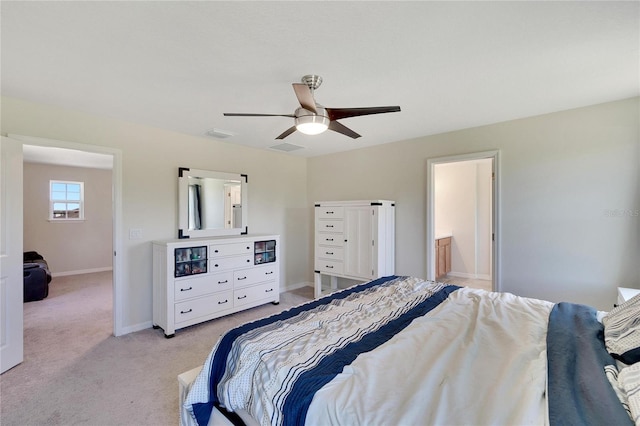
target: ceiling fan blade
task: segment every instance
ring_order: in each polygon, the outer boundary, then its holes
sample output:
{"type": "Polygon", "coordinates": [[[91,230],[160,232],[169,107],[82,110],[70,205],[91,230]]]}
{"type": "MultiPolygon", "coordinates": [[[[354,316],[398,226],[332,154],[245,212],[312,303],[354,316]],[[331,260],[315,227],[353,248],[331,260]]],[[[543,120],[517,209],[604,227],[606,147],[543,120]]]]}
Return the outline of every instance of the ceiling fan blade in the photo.
{"type": "Polygon", "coordinates": [[[294,126],[291,127],[275,138],[277,139],[283,139],[296,131],[296,127],[294,126]]]}
{"type": "Polygon", "coordinates": [[[331,121],[337,120],[350,117],[383,113],[396,112],[400,112],[400,106],[383,106],[381,107],[373,107],[351,108],[325,108],[328,114],[331,121]]]}
{"type": "Polygon", "coordinates": [[[361,137],[362,136],[350,129],[338,122],[332,120],[329,125],[329,129],[342,134],[350,137],[354,139],[361,137]]]}
{"type": "Polygon", "coordinates": [[[292,85],[294,89],[297,98],[301,106],[305,109],[312,112],[317,113],[315,101],[312,92],[306,84],[298,83],[293,83],[292,85]]]}
{"type": "Polygon", "coordinates": [[[249,117],[270,116],[275,116],[286,117],[295,118],[295,115],[291,114],[270,114],[250,113],[223,113],[224,116],[242,116],[249,117]]]}

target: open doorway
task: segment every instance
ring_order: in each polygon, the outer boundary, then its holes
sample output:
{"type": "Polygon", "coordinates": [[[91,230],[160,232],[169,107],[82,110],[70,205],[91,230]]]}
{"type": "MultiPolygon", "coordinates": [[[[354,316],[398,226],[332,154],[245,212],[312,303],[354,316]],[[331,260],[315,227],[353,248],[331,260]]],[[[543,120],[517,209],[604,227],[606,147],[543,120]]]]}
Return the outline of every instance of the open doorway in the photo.
{"type": "MultiPolygon", "coordinates": [[[[121,243],[119,230],[121,221],[121,151],[105,147],[17,135],[8,135],[12,138],[21,141],[23,145],[24,164],[31,162],[38,153],[44,153],[48,162],[57,167],[84,168],[90,173],[92,169],[103,169],[101,180],[106,172],[108,182],[102,182],[109,187],[108,196],[101,208],[106,211],[101,215],[103,221],[107,221],[108,233],[84,242],[84,246],[107,246],[108,251],[102,253],[103,265],[89,265],[85,268],[76,266],[70,268],[76,271],[62,270],[61,278],[68,282],[70,277],[97,274],[102,276],[92,276],[93,280],[106,281],[106,289],[102,291],[108,298],[109,312],[113,319],[112,324],[113,335],[117,336],[123,334],[121,308],[121,273],[120,261],[116,254],[120,252],[121,243]],[[111,165],[105,167],[105,161],[111,165]]],[[[95,216],[92,221],[87,220],[87,224],[96,226],[95,216]]],[[[89,234],[87,238],[91,239],[93,235],[89,234]]],[[[75,235],[71,235],[72,241],[75,235]]]]}
{"type": "Polygon", "coordinates": [[[499,229],[498,213],[499,197],[498,151],[492,151],[429,159],[427,169],[427,279],[447,282],[458,285],[498,291],[499,285],[498,227],[499,229]]]}

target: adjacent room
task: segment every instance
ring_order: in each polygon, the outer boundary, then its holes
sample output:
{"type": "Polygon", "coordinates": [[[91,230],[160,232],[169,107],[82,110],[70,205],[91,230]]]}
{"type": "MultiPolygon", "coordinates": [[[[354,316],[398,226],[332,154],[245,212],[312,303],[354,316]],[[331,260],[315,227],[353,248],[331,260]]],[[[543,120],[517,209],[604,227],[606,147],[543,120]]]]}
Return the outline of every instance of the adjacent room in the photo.
{"type": "Polygon", "coordinates": [[[596,425],[605,418],[640,424],[640,412],[632,411],[637,361],[620,331],[637,311],[634,298],[640,291],[640,3],[635,1],[548,2],[368,1],[188,1],[124,2],[4,1],[0,2],[1,263],[0,422],[4,425],[59,424],[111,425],[302,424],[551,424],[574,415],[596,425]],[[547,395],[547,389],[571,389],[561,356],[591,355],[584,380],[607,396],[597,407],[547,395]],[[555,328],[575,314],[597,339],[573,342],[580,331],[555,328]],[[307,377],[322,377],[307,394],[307,377]]]}

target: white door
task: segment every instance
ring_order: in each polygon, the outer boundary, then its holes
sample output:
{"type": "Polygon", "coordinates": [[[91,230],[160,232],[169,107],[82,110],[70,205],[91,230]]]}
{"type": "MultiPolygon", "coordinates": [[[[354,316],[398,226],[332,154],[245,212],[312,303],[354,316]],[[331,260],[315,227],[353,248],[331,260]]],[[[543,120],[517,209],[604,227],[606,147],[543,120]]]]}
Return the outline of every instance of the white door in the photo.
{"type": "Polygon", "coordinates": [[[0,143],[0,185],[1,189],[0,204],[0,354],[0,373],[4,372],[23,361],[23,270],[22,266],[23,236],[23,209],[22,205],[23,187],[23,166],[22,143],[2,136],[0,143]]]}
{"type": "Polygon", "coordinates": [[[373,267],[372,263],[373,253],[373,219],[371,207],[347,207],[345,210],[345,226],[344,233],[345,237],[344,266],[344,271],[345,275],[356,276],[368,279],[373,278],[373,267]]]}

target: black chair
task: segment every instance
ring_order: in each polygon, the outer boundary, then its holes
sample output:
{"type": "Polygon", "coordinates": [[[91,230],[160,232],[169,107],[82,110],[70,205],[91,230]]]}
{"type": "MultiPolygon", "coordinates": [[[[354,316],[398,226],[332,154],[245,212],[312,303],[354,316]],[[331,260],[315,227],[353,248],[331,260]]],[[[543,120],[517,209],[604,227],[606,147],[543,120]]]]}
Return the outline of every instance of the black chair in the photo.
{"type": "Polygon", "coordinates": [[[24,263],[23,269],[24,269],[23,289],[24,295],[24,302],[28,302],[42,300],[48,296],[49,288],[49,284],[52,278],[47,263],[41,255],[34,251],[24,253],[23,259],[24,263]]]}

